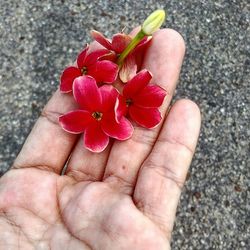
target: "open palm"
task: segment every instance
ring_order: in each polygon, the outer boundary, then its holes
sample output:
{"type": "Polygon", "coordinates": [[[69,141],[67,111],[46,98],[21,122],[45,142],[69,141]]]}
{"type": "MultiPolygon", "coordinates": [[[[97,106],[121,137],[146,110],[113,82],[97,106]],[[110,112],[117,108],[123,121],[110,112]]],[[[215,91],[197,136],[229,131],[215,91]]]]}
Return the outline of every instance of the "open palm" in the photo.
{"type": "MultiPolygon", "coordinates": [[[[46,106],[28,138],[10,171],[3,176],[0,181],[0,249],[67,249],[71,250],[86,249],[137,249],[157,250],[170,248],[170,239],[175,217],[175,213],[183,183],[194,152],[200,125],[200,117],[199,110],[193,102],[186,100],[180,100],[174,104],[160,126],[150,131],[137,127],[131,139],[124,142],[116,141],[103,152],[98,154],[92,153],[83,148],[82,139],[64,132],[58,125],[58,116],[74,108],[74,103],[70,95],[61,94],[57,91],[46,106]],[[64,174],[63,168],[67,161],[67,168],[64,174]]],[[[167,29],[155,33],[152,43],[145,57],[144,66],[152,72],[154,76],[153,81],[163,86],[169,92],[161,111],[165,115],[177,82],[185,48],[183,41],[179,34],[172,30],[167,29]]]]}

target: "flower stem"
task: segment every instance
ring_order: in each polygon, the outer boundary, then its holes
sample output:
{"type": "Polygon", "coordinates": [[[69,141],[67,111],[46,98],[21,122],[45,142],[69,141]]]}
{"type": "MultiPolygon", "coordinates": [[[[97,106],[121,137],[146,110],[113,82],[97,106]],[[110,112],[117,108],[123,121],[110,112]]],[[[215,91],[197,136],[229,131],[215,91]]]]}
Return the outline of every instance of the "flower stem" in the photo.
{"type": "Polygon", "coordinates": [[[142,29],[141,29],[132,40],[123,52],[122,52],[118,58],[117,63],[119,67],[120,68],[121,68],[125,59],[129,54],[137,45],[146,35],[143,31],[142,29]]]}

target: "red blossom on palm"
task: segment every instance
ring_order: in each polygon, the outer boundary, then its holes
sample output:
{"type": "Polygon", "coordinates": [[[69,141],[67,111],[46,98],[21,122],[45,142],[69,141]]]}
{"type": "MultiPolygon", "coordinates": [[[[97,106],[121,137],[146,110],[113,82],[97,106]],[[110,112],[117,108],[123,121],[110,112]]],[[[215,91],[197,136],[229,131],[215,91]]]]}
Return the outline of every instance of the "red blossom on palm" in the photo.
{"type": "Polygon", "coordinates": [[[123,51],[128,45],[132,40],[132,37],[123,33],[118,33],[113,36],[111,42],[101,33],[95,30],[92,30],[91,33],[92,38],[94,39],[104,47],[109,50],[113,51],[118,55],[122,53],[123,51]]]}
{"type": "Polygon", "coordinates": [[[118,73],[118,66],[114,63],[109,60],[104,60],[109,54],[110,56],[110,51],[106,49],[102,49],[98,50],[88,53],[89,49],[89,45],[77,56],[77,66],[71,66],[65,69],[62,74],[61,77],[60,90],[63,92],[71,92],[74,79],[80,76],[85,75],[89,75],[95,78],[97,83],[106,83],[110,84],[115,81],[118,73]]]}
{"type": "Polygon", "coordinates": [[[149,83],[152,78],[152,76],[150,72],[146,70],[142,70],[135,76],[124,86],[122,95],[120,95],[119,99],[116,105],[117,121],[125,115],[129,113],[130,118],[138,124],[143,127],[148,128],[153,128],[160,123],[162,118],[159,109],[160,105],[161,106],[166,95],[166,91],[158,85],[149,85],[149,83]]]}
{"type": "Polygon", "coordinates": [[[99,88],[94,78],[90,76],[80,76],[74,80],[73,87],[73,94],[74,98],[79,105],[79,109],[70,112],[60,117],[59,121],[63,129],[68,132],[78,134],[84,132],[84,143],[86,148],[94,152],[101,152],[106,148],[109,142],[109,137],[111,137],[120,140],[125,140],[132,136],[133,131],[133,127],[129,121],[124,117],[120,117],[119,122],[117,122],[116,116],[114,108],[119,94],[117,90],[112,85],[104,85],[99,88]]]}
{"type": "MultiPolygon", "coordinates": [[[[143,59],[144,54],[151,39],[151,37],[145,37],[128,56],[125,60],[123,65],[119,72],[119,76],[122,82],[126,82],[133,78],[141,67],[143,59]]],[[[122,33],[118,33],[113,36],[111,41],[110,41],[101,33],[97,31],[93,30],[92,29],[91,34],[92,38],[94,39],[104,47],[109,50],[114,52],[114,58],[118,59],[118,57],[125,49],[132,40],[132,37],[126,34],[122,33]]]]}

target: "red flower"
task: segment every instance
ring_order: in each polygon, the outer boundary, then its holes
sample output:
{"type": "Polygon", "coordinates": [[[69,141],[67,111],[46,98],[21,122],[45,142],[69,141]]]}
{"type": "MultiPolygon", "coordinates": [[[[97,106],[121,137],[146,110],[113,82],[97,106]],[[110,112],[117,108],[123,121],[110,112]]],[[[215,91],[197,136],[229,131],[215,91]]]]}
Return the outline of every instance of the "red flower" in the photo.
{"type": "Polygon", "coordinates": [[[123,95],[119,97],[119,101],[116,105],[116,112],[118,116],[118,120],[122,117],[127,113],[136,123],[143,127],[149,128],[153,128],[158,125],[162,118],[160,112],[158,108],[161,106],[166,95],[166,91],[157,85],[148,85],[152,77],[149,71],[145,70],[142,70],[127,83],[124,87],[123,91],[123,95]]]}
{"type": "Polygon", "coordinates": [[[73,87],[73,95],[76,101],[79,105],[80,109],[72,111],[60,117],[59,121],[63,129],[71,133],[75,133],[76,134],[84,132],[84,143],[87,149],[94,152],[100,152],[105,149],[109,142],[109,137],[111,137],[120,140],[125,140],[132,136],[133,131],[133,127],[129,121],[124,117],[120,117],[119,122],[117,122],[114,107],[119,94],[117,90],[112,85],[104,85],[99,88],[94,78],[90,76],[80,76],[74,80],[73,87]]]}
{"type": "Polygon", "coordinates": [[[116,79],[118,72],[118,66],[114,63],[108,60],[101,60],[101,58],[105,58],[106,55],[110,54],[110,50],[103,49],[94,51],[88,54],[89,47],[88,46],[78,55],[77,62],[77,66],[71,66],[65,69],[61,77],[60,90],[63,92],[68,92],[72,91],[72,87],[74,79],[80,76],[85,75],[89,75],[95,78],[97,83],[113,83],[116,79]]]}
{"type": "Polygon", "coordinates": [[[110,50],[114,51],[117,55],[121,54],[123,51],[128,45],[132,40],[132,39],[130,36],[123,33],[118,33],[113,36],[111,42],[101,33],[95,30],[92,30],[91,33],[92,38],[94,39],[104,47],[109,50],[110,50]]]}
{"type": "MultiPolygon", "coordinates": [[[[122,82],[126,82],[133,78],[141,67],[143,59],[143,57],[149,41],[151,40],[151,37],[145,37],[128,56],[125,60],[123,65],[119,72],[119,76],[122,82]]],[[[115,52],[115,57],[117,58],[125,49],[132,40],[132,37],[123,33],[118,33],[114,35],[111,42],[101,33],[97,31],[93,30],[92,29],[91,34],[92,38],[94,39],[103,46],[107,49],[115,52]]]]}

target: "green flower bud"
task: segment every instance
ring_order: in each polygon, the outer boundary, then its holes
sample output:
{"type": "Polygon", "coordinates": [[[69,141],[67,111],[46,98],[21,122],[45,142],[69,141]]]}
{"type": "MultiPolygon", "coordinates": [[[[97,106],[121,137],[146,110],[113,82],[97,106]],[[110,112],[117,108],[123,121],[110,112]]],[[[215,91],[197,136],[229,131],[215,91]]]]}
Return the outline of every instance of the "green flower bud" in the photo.
{"type": "Polygon", "coordinates": [[[163,10],[156,10],[145,20],[142,26],[142,31],[147,35],[151,35],[160,28],[165,19],[165,11],[163,10]]]}

